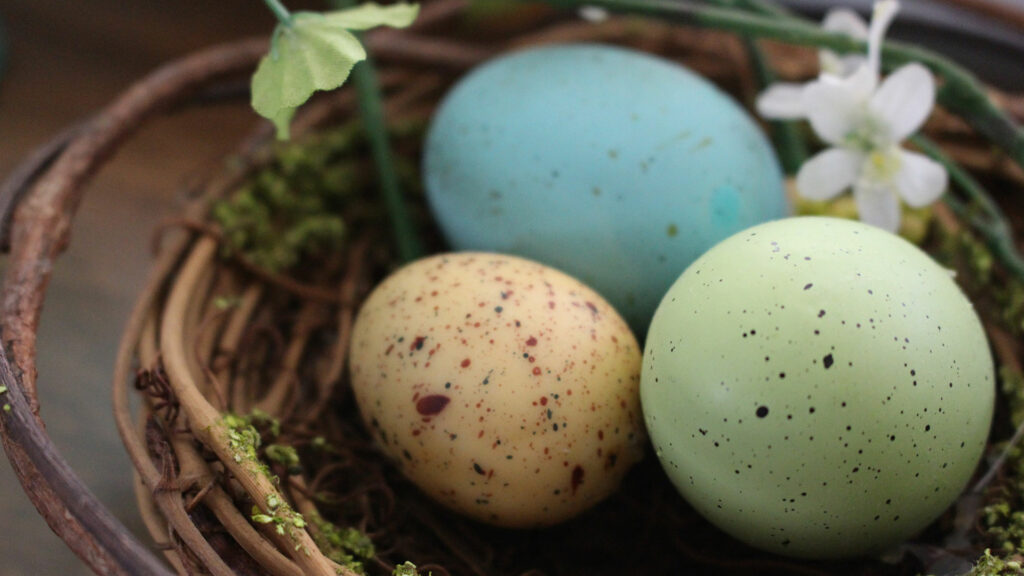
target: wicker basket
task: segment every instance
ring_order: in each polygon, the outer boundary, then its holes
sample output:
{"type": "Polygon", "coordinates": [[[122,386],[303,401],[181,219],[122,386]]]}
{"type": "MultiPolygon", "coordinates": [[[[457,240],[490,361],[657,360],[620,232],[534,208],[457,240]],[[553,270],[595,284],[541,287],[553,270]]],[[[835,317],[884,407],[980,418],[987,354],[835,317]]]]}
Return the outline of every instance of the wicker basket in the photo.
{"type": "MultiPolygon", "coordinates": [[[[68,131],[31,157],[5,182],[2,192],[16,201],[7,206],[4,244],[11,252],[3,295],[4,346],[0,371],[10,409],[0,417],[5,449],[26,491],[54,531],[98,574],[169,574],[168,565],[179,573],[299,575],[333,573],[348,556],[359,556],[359,538],[337,527],[353,526],[371,537],[377,553],[362,561],[369,573],[387,573],[407,559],[435,574],[800,573],[913,573],[924,565],[913,556],[887,564],[870,559],[840,565],[790,561],[751,550],[712,529],[684,504],[651,457],[629,475],[621,492],[581,519],[545,531],[517,532],[479,526],[441,509],[420,495],[377,453],[356,418],[343,370],[352,316],[361,298],[396,260],[374,192],[370,160],[351,117],[357,101],[350,88],[322,96],[303,109],[293,129],[299,148],[275,146],[270,128],[261,124],[174,225],[184,231],[165,243],[127,328],[115,365],[115,417],[135,468],[140,511],[158,547],[139,544],[89,493],[46,436],[37,411],[35,362],[37,326],[52,263],[66,246],[71,221],[89,177],[146,121],[162,112],[245,94],[244,82],[267,47],[265,41],[253,40],[212,48],[166,66],[137,83],[91,121],[68,131]],[[208,219],[211,204],[228,197],[257,174],[280,169],[283,156],[316,148],[343,153],[355,183],[367,193],[352,200],[346,214],[354,231],[344,249],[324,256],[317,273],[280,274],[238,255],[222,258],[224,233],[208,219]],[[246,419],[268,441],[297,448],[302,466],[279,454],[265,460],[277,483],[265,475],[247,475],[199,422],[222,422],[226,412],[251,414],[255,407],[268,415],[246,419]],[[277,494],[305,517],[310,528],[277,532],[275,523],[252,522],[253,495],[277,494]],[[133,411],[132,385],[142,400],[133,411]],[[186,380],[187,394],[169,382],[186,380]]],[[[589,41],[624,44],[682,62],[749,104],[759,88],[744,42],[728,34],[623,17],[592,24],[541,6],[523,7],[495,21],[481,19],[466,27],[462,0],[427,2],[416,25],[405,31],[376,31],[366,39],[380,66],[380,79],[397,151],[415,169],[420,132],[436,101],[463,71],[502,51],[531,44],[589,41]]],[[[929,133],[963,164],[1002,188],[1021,187],[1024,175],[955,117],[940,113],[929,123],[929,133]]],[[[773,65],[785,78],[806,78],[816,71],[814,51],[765,43],[773,65]]],[[[1019,344],[993,321],[991,334],[1004,367],[1019,374],[1019,344]]],[[[428,245],[442,249],[418,193],[407,198],[428,245]]],[[[939,207],[936,227],[952,237],[962,226],[949,210],[939,207]]],[[[964,557],[976,557],[988,542],[975,534],[964,557]]],[[[957,516],[950,512],[936,532],[947,532],[957,516]]],[[[983,303],[978,308],[996,318],[1001,310],[983,303]]],[[[1020,108],[1019,101],[1003,97],[1005,104],[1020,108]]]]}

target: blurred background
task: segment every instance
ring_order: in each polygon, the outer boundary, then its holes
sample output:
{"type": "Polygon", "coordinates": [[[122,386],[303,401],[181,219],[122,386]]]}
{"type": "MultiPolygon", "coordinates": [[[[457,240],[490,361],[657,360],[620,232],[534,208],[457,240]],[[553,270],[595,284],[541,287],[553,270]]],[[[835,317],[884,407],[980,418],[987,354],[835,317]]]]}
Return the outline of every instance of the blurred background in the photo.
{"type": "MultiPolygon", "coordinates": [[[[111,419],[109,381],[120,332],[149,267],[151,234],[162,219],[174,215],[182,202],[182,191],[198,174],[216,167],[219,160],[258,119],[241,106],[200,109],[159,121],[158,129],[146,129],[92,182],[74,226],[71,247],[58,264],[48,293],[39,336],[40,401],[50,436],[87,485],[131,528],[142,535],[131,487],[130,467],[111,419]]],[[[203,47],[244,36],[269,34],[275,22],[258,0],[220,0],[213,2],[82,0],[0,0],[0,23],[7,63],[0,81],[0,177],[5,177],[31,151],[110,101],[131,82],[162,63],[203,47]]],[[[957,58],[995,86],[1024,92],[1024,0],[907,0],[892,36],[930,45],[957,58]]],[[[5,458],[0,464],[0,576],[91,574],[50,531],[29,502],[5,458]]],[[[817,18],[836,1],[790,0],[790,5],[817,18]]],[[[848,0],[847,4],[866,12],[871,0],[848,0]]],[[[285,2],[291,9],[318,5],[314,2],[285,2]]]]}
{"type": "MultiPolygon", "coordinates": [[[[49,434],[84,481],[114,513],[140,535],[144,531],[135,511],[129,463],[111,416],[109,385],[119,334],[149,268],[151,235],[161,219],[173,215],[181,204],[181,190],[198,172],[211,167],[257,119],[240,106],[210,108],[159,121],[155,130],[145,130],[92,182],[74,226],[71,246],[58,265],[50,287],[39,333],[40,403],[49,434]]],[[[109,102],[132,82],[162,63],[203,47],[248,35],[269,34],[274,24],[272,15],[255,0],[222,0],[203,2],[86,0],[71,2],[52,0],[0,0],[0,12],[7,38],[8,66],[0,82],[0,173],[4,178],[30,151],[109,102]]],[[[0,576],[85,575],[92,573],[57,538],[33,508],[4,457],[0,471],[0,576]]]]}

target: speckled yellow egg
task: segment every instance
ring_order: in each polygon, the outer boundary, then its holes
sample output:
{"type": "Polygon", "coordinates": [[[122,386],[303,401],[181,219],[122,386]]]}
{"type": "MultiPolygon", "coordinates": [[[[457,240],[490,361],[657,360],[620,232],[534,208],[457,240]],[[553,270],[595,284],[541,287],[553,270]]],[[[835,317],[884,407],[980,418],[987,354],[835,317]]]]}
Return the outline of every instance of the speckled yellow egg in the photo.
{"type": "Polygon", "coordinates": [[[425,258],[401,268],[378,285],[361,307],[354,328],[350,359],[352,387],[363,419],[378,443],[413,483],[442,504],[483,522],[510,527],[533,527],[555,524],[584,511],[613,492],[628,469],[642,456],[645,439],[638,394],[641,360],[640,346],[619,314],[593,290],[562,272],[526,259],[489,253],[452,253],[425,258]]]}
{"type": "Polygon", "coordinates": [[[981,322],[950,274],[915,246],[894,235],[862,223],[829,218],[792,218],[750,228],[720,243],[690,266],[662,299],[647,338],[641,392],[649,432],[666,473],[694,507],[722,529],[751,544],[778,553],[803,557],[830,558],[882,553],[922,530],[948,507],[968,483],[985,448],[995,400],[993,364],[981,322]]]}

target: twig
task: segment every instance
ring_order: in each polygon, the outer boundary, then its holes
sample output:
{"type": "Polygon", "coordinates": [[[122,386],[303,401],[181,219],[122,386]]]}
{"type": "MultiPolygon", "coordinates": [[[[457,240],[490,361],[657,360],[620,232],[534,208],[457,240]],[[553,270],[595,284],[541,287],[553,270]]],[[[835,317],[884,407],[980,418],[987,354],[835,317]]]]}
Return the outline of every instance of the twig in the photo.
{"type": "MultiPolygon", "coordinates": [[[[1017,355],[1016,346],[1011,337],[1000,329],[991,325],[985,326],[1001,364],[1014,374],[1019,376],[1022,372],[1022,367],[1017,355]]],[[[970,491],[976,494],[981,494],[998,475],[1013,452],[1017,450],[1024,436],[1024,420],[1016,428],[1014,435],[1006,443],[996,460],[992,463],[984,476],[975,483],[970,491]]]]}
{"type": "MultiPolygon", "coordinates": [[[[372,154],[377,171],[382,194],[390,217],[395,241],[401,261],[406,262],[414,260],[423,254],[423,249],[401,190],[389,143],[380,90],[374,65],[369,56],[353,68],[352,75],[359,98],[361,116],[368,135],[372,154]]],[[[339,9],[353,5],[351,0],[334,0],[330,3],[339,9]]]]}
{"type": "Polygon", "coordinates": [[[965,218],[970,221],[975,231],[982,237],[993,252],[1007,268],[1009,272],[1019,279],[1024,280],[1024,260],[1016,246],[1011,228],[1003,212],[984,188],[968,173],[944,153],[941,149],[925,136],[918,135],[911,138],[912,142],[926,154],[944,166],[949,174],[950,178],[973,204],[973,208],[966,208],[947,197],[947,202],[965,218]]]}
{"type": "Polygon", "coordinates": [[[369,237],[363,236],[354,243],[348,253],[346,273],[340,289],[341,304],[338,314],[338,334],[334,348],[330,353],[328,366],[317,378],[320,397],[326,400],[316,404],[313,408],[312,419],[318,418],[328,404],[327,400],[333,398],[333,387],[342,377],[348,353],[356,305],[355,301],[357,292],[365,278],[365,260],[369,245],[369,237]]]}
{"type": "MultiPolygon", "coordinates": [[[[169,379],[189,420],[190,429],[196,438],[216,454],[253,500],[255,505],[266,514],[273,516],[274,511],[268,504],[268,499],[279,493],[268,476],[253,468],[257,463],[248,461],[245,456],[231,450],[229,446],[230,430],[221,416],[202,395],[188,366],[183,338],[185,333],[184,316],[192,300],[193,290],[214,257],[217,247],[215,242],[206,237],[197,242],[190,256],[179,272],[163,313],[160,334],[165,366],[169,379]]],[[[305,573],[312,575],[333,576],[335,571],[303,528],[289,525],[287,531],[294,544],[291,557],[305,573]]]]}
{"type": "MultiPolygon", "coordinates": [[[[218,358],[223,357],[229,358],[233,361],[215,370],[216,378],[216,384],[219,388],[219,394],[228,400],[233,397],[229,384],[233,380],[232,366],[245,332],[248,323],[263,295],[263,288],[261,284],[255,283],[246,288],[235,307],[222,334],[215,353],[218,358]]],[[[232,410],[238,410],[232,404],[232,410]]]]}
{"type": "Polygon", "coordinates": [[[322,324],[326,311],[322,304],[315,302],[306,302],[300,311],[291,335],[291,339],[285,350],[277,376],[273,380],[269,388],[257,402],[256,408],[275,417],[283,416],[281,409],[288,397],[297,393],[298,371],[309,340],[314,330],[322,324]]]}
{"type": "MultiPolygon", "coordinates": [[[[162,548],[166,559],[178,574],[184,574],[184,568],[179,557],[170,548],[171,535],[166,520],[157,507],[151,494],[139,475],[135,474],[133,480],[136,497],[136,503],[141,517],[157,548],[162,548]]],[[[140,417],[141,426],[145,425],[146,414],[142,413],[140,417]]]]}
{"type": "Polygon", "coordinates": [[[999,22],[1008,23],[1024,32],[1024,14],[1019,7],[1015,7],[1011,5],[989,0],[944,0],[948,3],[959,6],[973,12],[984,15],[999,22]]]}

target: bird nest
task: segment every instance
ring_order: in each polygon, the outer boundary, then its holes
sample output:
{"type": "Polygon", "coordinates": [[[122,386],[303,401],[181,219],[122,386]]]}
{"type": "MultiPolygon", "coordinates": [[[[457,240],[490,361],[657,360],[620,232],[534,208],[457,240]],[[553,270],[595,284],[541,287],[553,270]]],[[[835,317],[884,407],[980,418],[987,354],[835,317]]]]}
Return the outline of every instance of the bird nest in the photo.
{"type": "MultiPolygon", "coordinates": [[[[28,159],[6,182],[4,191],[18,199],[7,210],[6,242],[10,255],[3,297],[5,411],[1,421],[8,455],[28,493],[55,531],[98,573],[161,574],[170,566],[181,574],[387,574],[416,565],[421,574],[914,574],[940,565],[962,567],[1016,555],[1022,529],[1022,462],[1016,450],[1001,451],[1024,413],[1020,347],[1024,302],[1021,279],[1005,264],[991,230],[979,225],[978,197],[938,205],[919,222],[921,244],[942,263],[958,272],[957,278],[981,315],[998,360],[1001,391],[988,459],[959,502],[914,541],[890,556],[834,563],[791,560],[751,549],[715,530],[681,499],[652,455],[630,472],[618,492],[585,515],[553,528],[522,531],[483,526],[438,506],[409,483],[377,448],[360,422],[345,370],[354,314],[369,291],[399,260],[365,125],[356,114],[357,96],[350,87],[316,97],[294,122],[292,143],[277,143],[269,126],[260,125],[194,194],[190,207],[159,230],[154,268],[129,321],[114,365],[115,418],[134,468],[140,510],[155,546],[140,545],[88,493],[43,433],[36,396],[35,340],[51,263],[65,247],[71,219],[89,178],[128,136],[156,114],[244,94],[244,81],[268,45],[252,40],[213,48],[174,62],[143,79],[87,123],[73,128],[28,159]]],[[[738,35],[651,17],[621,16],[593,23],[545,6],[525,5],[496,17],[469,10],[460,1],[440,0],[426,4],[417,23],[408,30],[375,31],[365,39],[379,66],[379,83],[403,199],[423,245],[433,252],[445,249],[421,197],[419,163],[423,131],[440,97],[467,69],[499,53],[529,45],[587,41],[624,45],[683,63],[746,104],[760,91],[759,71],[766,61],[784,79],[807,79],[817,73],[816,50],[765,40],[757,53],[738,35]]],[[[1024,207],[1011,195],[1024,185],[1024,172],[958,114],[939,108],[924,130],[938,149],[994,192],[1013,225],[1024,217],[1024,207]]],[[[1019,120],[1024,101],[992,91],[988,95],[1019,120]]]]}

